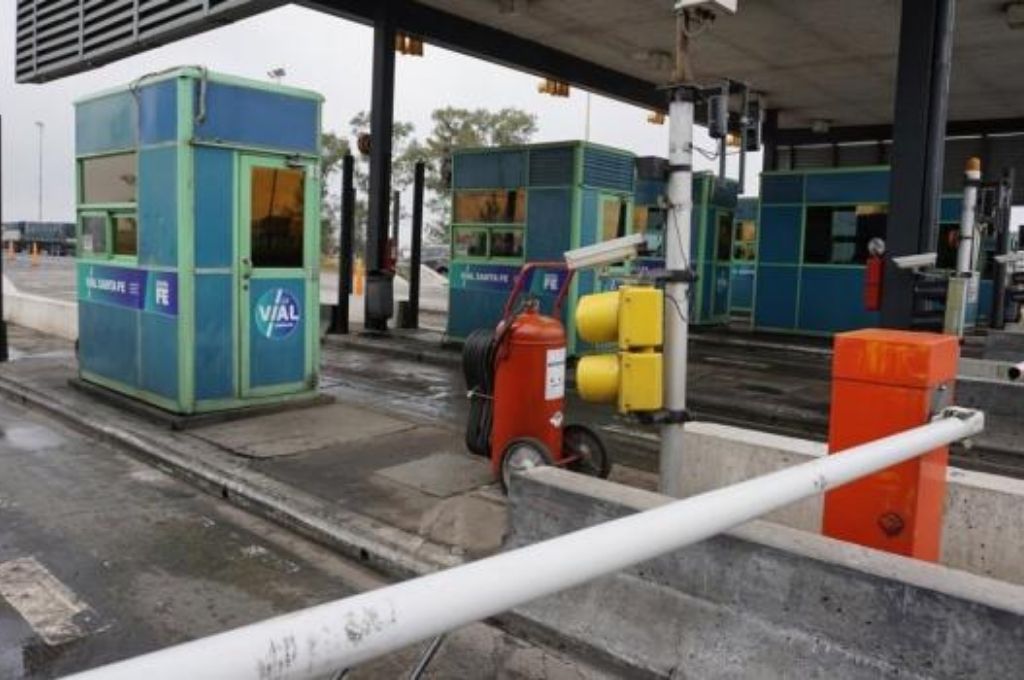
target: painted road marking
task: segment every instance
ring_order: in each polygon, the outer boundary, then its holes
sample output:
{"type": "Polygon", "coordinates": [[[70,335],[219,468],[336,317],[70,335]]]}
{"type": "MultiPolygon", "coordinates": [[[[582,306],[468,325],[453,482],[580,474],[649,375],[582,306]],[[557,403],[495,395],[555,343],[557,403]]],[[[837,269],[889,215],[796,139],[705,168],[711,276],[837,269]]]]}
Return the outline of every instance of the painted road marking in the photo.
{"type": "Polygon", "coordinates": [[[89,606],[44,567],[31,556],[0,563],[0,594],[25,620],[42,639],[50,646],[60,645],[85,636],[87,632],[76,622],[76,617],[83,620],[91,617],[79,616],[91,611],[89,606]]]}

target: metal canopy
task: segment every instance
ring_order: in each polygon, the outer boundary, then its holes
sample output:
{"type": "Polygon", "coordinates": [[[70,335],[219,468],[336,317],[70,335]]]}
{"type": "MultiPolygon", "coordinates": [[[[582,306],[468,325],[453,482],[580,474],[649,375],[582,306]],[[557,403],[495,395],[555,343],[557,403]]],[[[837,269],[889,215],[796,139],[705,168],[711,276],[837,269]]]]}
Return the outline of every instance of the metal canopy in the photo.
{"type": "MultiPolygon", "coordinates": [[[[700,78],[728,76],[748,83],[767,94],[770,107],[780,109],[780,127],[806,127],[817,118],[844,126],[888,123],[892,119],[900,4],[895,0],[740,0],[740,10],[735,16],[721,16],[711,30],[694,41],[694,65],[700,78]]],[[[503,0],[423,0],[423,4],[532,40],[657,85],[670,77],[673,30],[670,0],[503,0]]],[[[965,0],[958,3],[949,118],[953,121],[1021,117],[1024,99],[1024,29],[1010,29],[1005,17],[1006,0],[965,0]]]]}
{"type": "MultiPolygon", "coordinates": [[[[899,8],[898,0],[741,0],[738,14],[720,17],[713,29],[695,41],[694,62],[700,77],[708,79],[724,76],[745,80],[766,94],[770,107],[780,109],[780,128],[807,128],[813,120],[825,120],[836,126],[880,125],[892,121],[899,8]]],[[[391,0],[399,28],[455,50],[568,81],[617,98],[646,106],[664,105],[664,97],[657,89],[670,76],[673,33],[672,0],[391,0]]],[[[280,0],[150,0],[82,3],[77,0],[18,0],[17,80],[36,82],[68,75],[283,4],[280,0]]],[[[1024,93],[1024,29],[1010,29],[1005,17],[1006,0],[966,0],[958,3],[949,119],[955,121],[1021,118],[1024,93]]],[[[365,22],[371,21],[379,0],[306,0],[301,4],[365,22]]]]}

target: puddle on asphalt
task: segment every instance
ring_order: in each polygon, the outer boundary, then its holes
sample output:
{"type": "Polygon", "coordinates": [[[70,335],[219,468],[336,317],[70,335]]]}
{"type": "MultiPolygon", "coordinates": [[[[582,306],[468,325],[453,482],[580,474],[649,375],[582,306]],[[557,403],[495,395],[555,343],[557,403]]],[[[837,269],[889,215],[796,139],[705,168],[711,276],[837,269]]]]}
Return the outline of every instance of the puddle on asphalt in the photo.
{"type": "Polygon", "coordinates": [[[5,444],[16,449],[32,451],[60,446],[65,443],[65,439],[53,430],[42,426],[34,425],[18,425],[0,426],[0,444],[5,444]]]}

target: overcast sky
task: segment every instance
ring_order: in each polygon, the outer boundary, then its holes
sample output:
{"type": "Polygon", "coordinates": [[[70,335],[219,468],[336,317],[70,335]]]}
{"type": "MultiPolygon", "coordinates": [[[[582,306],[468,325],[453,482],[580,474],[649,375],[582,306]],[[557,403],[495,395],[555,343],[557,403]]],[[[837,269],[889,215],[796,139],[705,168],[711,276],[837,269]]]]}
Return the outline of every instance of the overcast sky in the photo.
{"type": "MultiPolygon", "coordinates": [[[[37,218],[38,131],[34,121],[43,122],[43,219],[71,221],[74,210],[73,181],[73,100],[93,92],[129,82],[143,74],[176,65],[201,64],[220,72],[265,80],[267,71],[278,66],[287,70],[284,83],[313,89],[325,95],[323,128],[348,134],[348,121],[356,112],[369,108],[372,34],[368,27],[291,5],[85,73],[40,85],[14,83],[15,1],[0,2],[0,113],[3,117],[3,215],[5,221],[37,218]]],[[[584,138],[586,95],[574,88],[568,100],[538,94],[536,77],[427,45],[424,58],[397,56],[395,118],[413,122],[419,135],[429,134],[431,110],[444,106],[500,108],[513,105],[538,115],[537,142],[584,138]]],[[[646,123],[646,110],[594,95],[591,108],[591,140],[645,155],[666,155],[668,127],[646,123]]],[[[712,149],[710,141],[700,130],[697,143],[712,149]]],[[[695,162],[699,168],[711,168],[712,162],[698,157],[695,162]]],[[[750,160],[751,177],[760,166],[759,156],[750,160]]]]}

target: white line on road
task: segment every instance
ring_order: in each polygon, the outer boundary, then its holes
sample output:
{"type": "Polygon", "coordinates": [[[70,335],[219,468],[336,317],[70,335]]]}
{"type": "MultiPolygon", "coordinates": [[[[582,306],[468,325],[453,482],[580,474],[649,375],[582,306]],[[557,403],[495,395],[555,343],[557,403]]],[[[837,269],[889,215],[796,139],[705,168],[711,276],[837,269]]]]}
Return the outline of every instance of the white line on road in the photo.
{"type": "Polygon", "coordinates": [[[90,610],[89,606],[37,561],[30,556],[0,563],[0,594],[13,607],[48,645],[55,646],[83,637],[88,634],[74,618],[90,610]]]}

